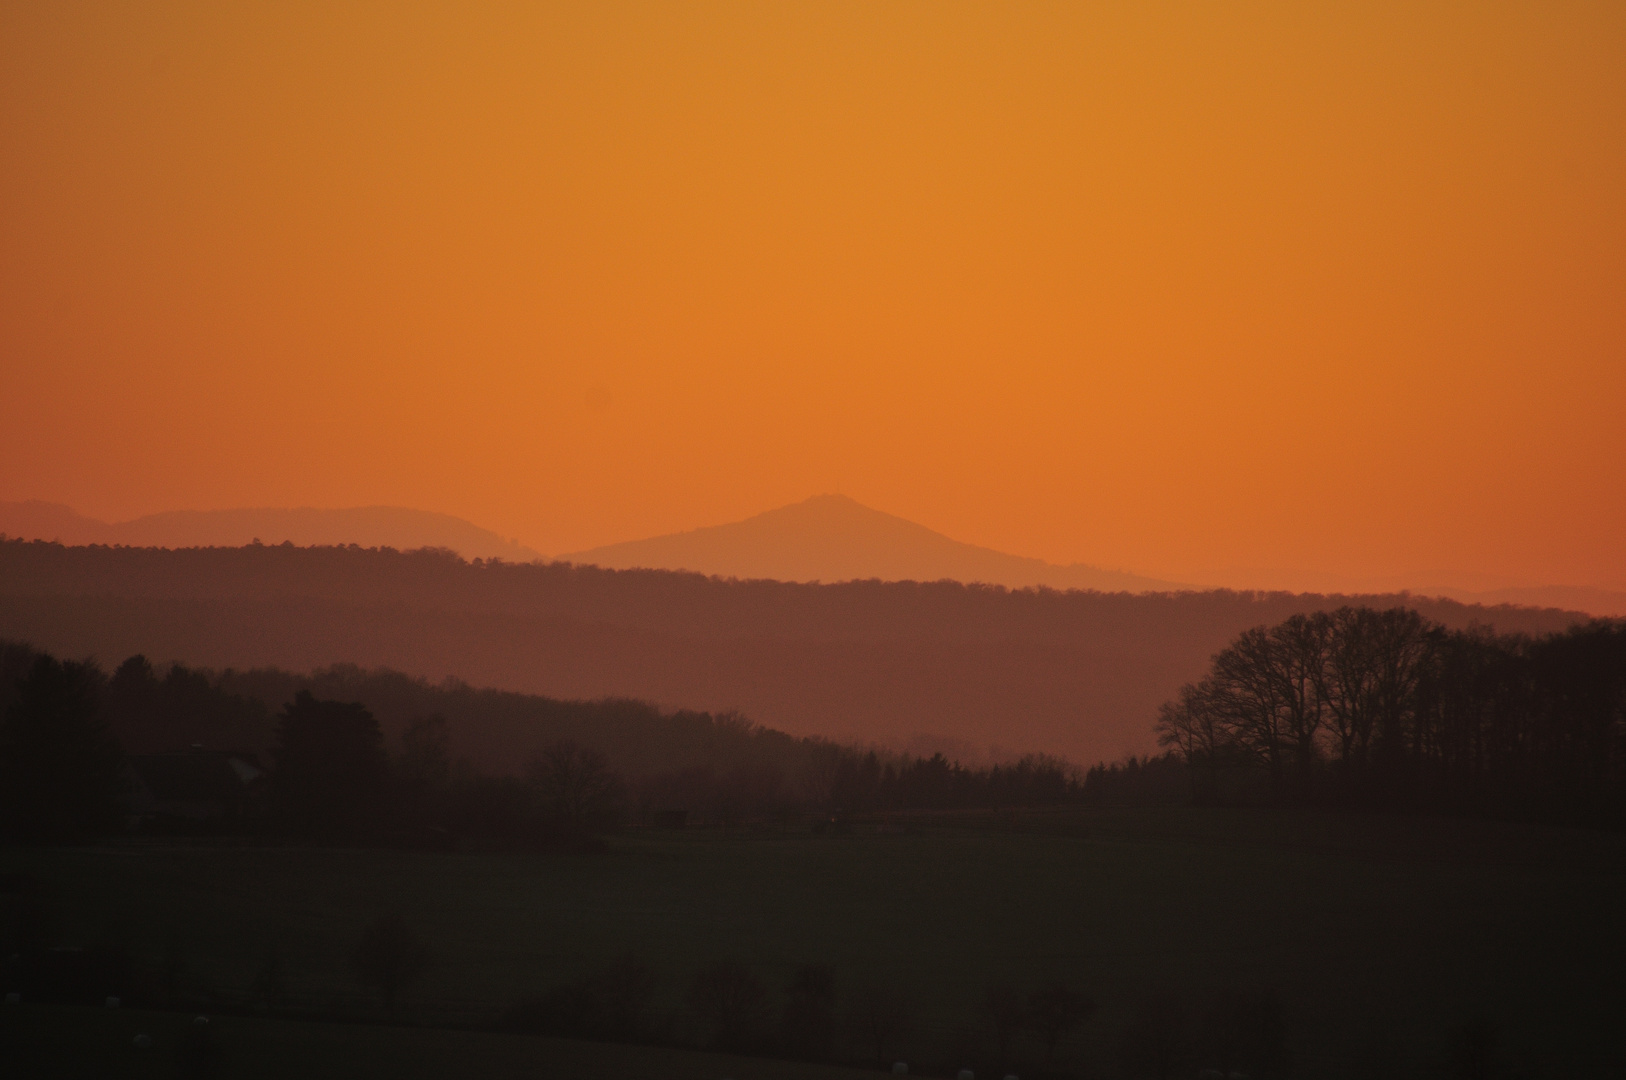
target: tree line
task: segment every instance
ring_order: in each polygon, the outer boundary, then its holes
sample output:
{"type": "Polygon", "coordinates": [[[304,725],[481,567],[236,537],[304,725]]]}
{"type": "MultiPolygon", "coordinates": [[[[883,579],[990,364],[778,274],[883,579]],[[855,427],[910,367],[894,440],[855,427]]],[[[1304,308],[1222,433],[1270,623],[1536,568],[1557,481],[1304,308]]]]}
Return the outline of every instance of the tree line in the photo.
{"type": "MultiPolygon", "coordinates": [[[[1126,594],[1017,590],[949,581],[805,583],[723,580],[683,572],[463,561],[450,553],[341,547],[143,548],[68,547],[40,542],[0,541],[0,635],[68,640],[113,662],[134,652],[308,672],[342,657],[409,670],[452,670],[472,682],[592,699],[626,692],[671,703],[736,702],[757,718],[801,731],[841,731],[903,747],[919,731],[987,744],[990,740],[1059,753],[1086,764],[1143,742],[1159,703],[1240,630],[1346,601],[1317,595],[1215,591],[1169,594],[1126,594]]],[[[1396,595],[1373,604],[1404,604],[1452,627],[1489,619],[1502,631],[1551,632],[1570,624],[1565,612],[1484,606],[1396,595]]],[[[513,758],[506,730],[457,750],[498,769],[513,758]]],[[[368,695],[311,688],[318,697],[367,701],[392,739],[398,734],[383,703],[368,695]]],[[[462,741],[470,718],[445,708],[462,741]]],[[[257,695],[275,710],[293,694],[257,695]]],[[[611,752],[618,772],[643,773],[611,752]]]]}
{"type": "Polygon", "coordinates": [[[1407,608],[1344,607],[1332,612],[1294,615],[1280,624],[1247,630],[1214,657],[1206,678],[1187,685],[1161,707],[1156,724],[1159,741],[1188,765],[1192,794],[1200,801],[1261,797],[1284,803],[1350,804],[1484,814],[1618,826],[1626,822],[1626,623],[1601,620],[1544,636],[1498,635],[1484,628],[1448,629],[1407,608]]]}
{"type": "Polygon", "coordinates": [[[275,671],[212,673],[174,664],[162,673],[136,655],[108,675],[92,662],[67,661],[0,641],[0,833],[47,840],[112,833],[128,824],[131,759],[208,750],[246,751],[264,770],[247,815],[232,827],[271,835],[390,843],[536,845],[575,844],[628,823],[807,821],[839,825],[847,816],[908,810],[1231,801],[1449,811],[1609,825],[1626,823],[1626,626],[1601,620],[1544,637],[1449,629],[1411,610],[1344,607],[1246,631],[1214,657],[1208,673],[1161,706],[1155,729],[1167,755],[1080,770],[1064,760],[1037,755],[988,767],[790,736],[731,714],[660,710],[637,701],[562,702],[343,666],[303,677],[275,671]],[[508,748],[502,770],[491,766],[498,746],[508,748]],[[476,731],[478,759],[461,751],[476,731]]]}
{"type": "MultiPolygon", "coordinates": [[[[392,707],[448,703],[497,714],[510,729],[531,724],[549,735],[515,741],[526,749],[504,773],[481,767],[456,754],[456,722],[439,711],[416,715],[388,735],[367,702],[318,696],[302,681],[276,672],[214,674],[174,665],[161,675],[143,656],[130,657],[109,676],[91,661],[65,661],[23,646],[0,644],[0,835],[51,843],[117,832],[130,827],[132,793],[145,762],[233,752],[257,763],[264,774],[250,786],[240,815],[206,822],[208,829],[302,839],[439,845],[578,846],[630,822],[741,823],[804,820],[840,825],[849,814],[900,810],[1052,805],[1085,801],[1109,774],[1086,776],[1063,760],[1039,756],[987,767],[966,767],[939,754],[914,757],[773,732],[734,714],[662,713],[636,702],[571,703],[429,685],[392,673],[340,672],[350,690],[382,686],[392,707]],[[278,712],[242,689],[258,686],[291,692],[278,712]],[[641,735],[668,749],[674,767],[653,767],[641,735]],[[642,771],[617,768],[618,752],[642,771]],[[534,714],[514,716],[516,697],[534,714]]],[[[152,818],[145,827],[173,830],[204,829],[205,822],[152,818]]]]}

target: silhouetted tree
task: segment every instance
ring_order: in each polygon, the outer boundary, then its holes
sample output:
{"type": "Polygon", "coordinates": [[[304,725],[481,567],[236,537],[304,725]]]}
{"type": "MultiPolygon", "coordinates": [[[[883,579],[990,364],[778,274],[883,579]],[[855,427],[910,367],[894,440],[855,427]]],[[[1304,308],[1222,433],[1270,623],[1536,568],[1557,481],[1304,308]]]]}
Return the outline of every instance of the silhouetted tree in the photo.
{"type": "Polygon", "coordinates": [[[1499,637],[1480,628],[1457,632],[1426,622],[1413,610],[1345,607],[1329,614],[1297,615],[1276,627],[1251,629],[1215,657],[1209,675],[1162,706],[1157,723],[1159,742],[1177,752],[1190,768],[1197,797],[1213,796],[1220,771],[1245,762],[1269,776],[1276,799],[1371,803],[1397,809],[1437,807],[1626,825],[1626,623],[1600,621],[1542,638],[1499,637]]]}
{"type": "Polygon", "coordinates": [[[1477,1017],[1459,1026],[1452,1031],[1450,1040],[1447,1073],[1451,1080],[1499,1080],[1505,1073],[1499,1050],[1499,1032],[1495,1023],[1487,1017],[1477,1017]]]}
{"type": "Polygon", "coordinates": [[[199,744],[215,749],[243,750],[263,745],[271,734],[271,725],[263,703],[223,691],[214,675],[175,664],[161,678],[144,656],[138,654],[124,661],[109,680],[103,700],[108,724],[130,754],[177,753],[199,744]]]}
{"type": "Polygon", "coordinates": [[[1272,673],[1279,683],[1282,706],[1282,733],[1288,747],[1290,778],[1296,794],[1303,794],[1314,781],[1315,770],[1320,760],[1320,734],[1325,718],[1325,702],[1320,690],[1320,681],[1333,635],[1324,613],[1296,614],[1270,630],[1272,673]]]}
{"type": "Polygon", "coordinates": [[[637,957],[628,952],[614,961],[592,981],[600,1003],[603,1037],[622,1042],[635,1042],[645,1037],[648,1028],[650,1008],[654,998],[655,978],[649,967],[637,957]]]}
{"type": "Polygon", "coordinates": [[[451,778],[450,741],[447,722],[444,716],[437,713],[417,718],[403,732],[400,739],[400,752],[391,762],[393,793],[389,802],[395,824],[416,831],[408,833],[422,843],[433,839],[443,843],[450,843],[449,821],[451,778]],[[438,835],[432,836],[427,830],[438,830],[438,835]]]}
{"type": "Polygon", "coordinates": [[[833,972],[823,965],[802,965],[795,970],[788,986],[781,1026],[781,1036],[785,1050],[790,1056],[815,1061],[825,1060],[830,1056],[835,1028],[835,986],[833,972]]]}
{"type": "Polygon", "coordinates": [[[1162,992],[1145,997],[1136,1004],[1121,1035],[1121,1051],[1125,1075],[1148,1080],[1170,1080],[1188,1067],[1191,1050],[1193,1012],[1189,1000],[1181,994],[1162,992]]]}
{"type": "Polygon", "coordinates": [[[180,940],[173,938],[166,943],[161,969],[162,992],[164,1004],[170,1008],[176,1008],[187,999],[190,980],[190,966],[187,959],[185,948],[180,940]]]}
{"type": "Polygon", "coordinates": [[[1004,1068],[1010,1064],[1011,1044],[1023,1027],[1028,1015],[1026,1000],[1013,988],[1006,984],[995,984],[988,987],[981,1002],[980,1011],[994,1037],[999,1067],[1004,1068]]]}
{"type": "Polygon", "coordinates": [[[269,944],[258,968],[251,988],[256,1002],[262,1008],[268,1010],[279,1010],[286,1001],[285,966],[282,947],[279,941],[273,939],[269,944]]]}
{"type": "Polygon", "coordinates": [[[1225,1074],[1243,1073],[1257,1080],[1270,1080],[1282,1073],[1284,1034],[1280,1000],[1274,993],[1233,990],[1212,996],[1203,1012],[1195,1034],[1195,1047],[1201,1059],[1198,1063],[1202,1068],[1213,1068],[1225,1074]]]}
{"type": "Polygon", "coordinates": [[[863,987],[854,995],[850,1016],[851,1025],[857,1039],[868,1049],[873,1049],[877,1066],[887,1065],[889,1052],[897,1040],[908,1032],[912,1024],[913,1012],[908,998],[895,987],[875,984],[863,987]]]}
{"type": "Polygon", "coordinates": [[[807,752],[803,761],[800,777],[800,784],[809,804],[820,811],[833,809],[836,795],[842,780],[847,756],[839,745],[820,739],[806,740],[807,752]]]}
{"type": "Polygon", "coordinates": [[[33,967],[47,950],[57,944],[61,928],[61,906],[54,891],[38,879],[27,875],[0,874],[0,983],[15,989],[25,989],[33,967]]]}
{"type": "Polygon", "coordinates": [[[351,835],[368,817],[379,813],[386,770],[381,731],[371,713],[361,704],[318,700],[302,690],[281,714],[275,767],[271,775],[272,792],[279,821],[294,834],[309,838],[351,835]]]}
{"type": "Polygon", "coordinates": [[[603,1036],[605,1026],[602,1003],[592,979],[578,978],[554,986],[539,995],[526,997],[509,1010],[503,1025],[512,1030],[564,1038],[595,1039],[603,1036]]]}
{"type": "Polygon", "coordinates": [[[427,970],[431,960],[429,950],[400,916],[391,914],[378,918],[365,931],[352,958],[353,969],[363,986],[377,993],[387,1015],[392,1019],[396,1018],[401,994],[427,970]]]}
{"type": "Polygon", "coordinates": [[[7,641],[0,641],[0,722],[3,720],[16,696],[19,688],[40,654],[30,646],[7,641]]]}
{"type": "Polygon", "coordinates": [[[128,731],[147,730],[159,724],[159,681],[153,666],[144,655],[138,654],[128,658],[116,669],[108,682],[104,699],[110,715],[117,718],[116,724],[128,731]]]}
{"type": "Polygon", "coordinates": [[[128,1002],[137,1000],[141,995],[143,979],[136,962],[134,943],[135,933],[133,925],[126,919],[116,919],[106,924],[83,954],[92,982],[86,987],[99,1001],[113,995],[128,1002]]]}
{"type": "Polygon", "coordinates": [[[1209,794],[1200,795],[1191,782],[1200,769],[1189,765],[1175,751],[1166,751],[1163,755],[1142,757],[1129,756],[1121,762],[1096,764],[1086,772],[1081,793],[1082,800],[1091,805],[1169,805],[1195,798],[1202,802],[1209,794]]]}
{"type": "Polygon", "coordinates": [[[551,745],[525,767],[526,777],[536,790],[544,811],[550,820],[578,829],[605,825],[614,817],[620,792],[620,780],[609,770],[607,761],[602,753],[566,740],[551,745]]]}
{"type": "Polygon", "coordinates": [[[1095,1001],[1060,982],[1053,982],[1032,992],[1027,999],[1026,1024],[1045,1045],[1047,1062],[1054,1059],[1056,1046],[1065,1035],[1089,1019],[1096,1010],[1095,1001]]]}
{"type": "Polygon", "coordinates": [[[213,1080],[223,1074],[224,1055],[214,1035],[212,1023],[205,1017],[199,1016],[185,1026],[176,1047],[176,1059],[178,1075],[185,1080],[213,1080]]]}
{"type": "Polygon", "coordinates": [[[438,713],[415,719],[401,735],[401,753],[396,763],[398,774],[413,785],[426,789],[442,787],[450,780],[450,739],[446,718],[438,713]]]}
{"type": "Polygon", "coordinates": [[[17,687],[0,729],[0,828],[15,838],[36,841],[59,841],[83,838],[119,829],[125,812],[122,750],[99,716],[101,675],[90,663],[60,662],[48,656],[37,656],[17,687]]]}
{"type": "Polygon", "coordinates": [[[766,1010],[767,991],[758,978],[747,968],[737,962],[725,961],[711,965],[698,973],[691,987],[690,1000],[695,1013],[706,1029],[708,1045],[725,1050],[738,1051],[752,1048],[759,1039],[766,1010]]]}

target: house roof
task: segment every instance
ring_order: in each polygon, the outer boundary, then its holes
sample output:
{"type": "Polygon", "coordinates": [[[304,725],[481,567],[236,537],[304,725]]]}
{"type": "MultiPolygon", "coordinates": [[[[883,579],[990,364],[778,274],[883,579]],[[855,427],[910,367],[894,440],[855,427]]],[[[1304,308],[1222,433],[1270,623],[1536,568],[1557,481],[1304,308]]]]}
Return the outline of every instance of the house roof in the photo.
{"type": "Polygon", "coordinates": [[[251,783],[263,774],[247,755],[224,752],[193,752],[189,753],[131,756],[128,763],[157,802],[235,802],[245,798],[251,783]]]}

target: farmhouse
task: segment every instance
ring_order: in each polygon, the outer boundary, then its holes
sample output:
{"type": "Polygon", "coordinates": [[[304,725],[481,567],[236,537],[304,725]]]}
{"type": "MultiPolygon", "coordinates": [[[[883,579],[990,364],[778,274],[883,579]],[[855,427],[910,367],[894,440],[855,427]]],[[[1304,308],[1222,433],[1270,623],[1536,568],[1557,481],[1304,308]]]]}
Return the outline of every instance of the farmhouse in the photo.
{"type": "Polygon", "coordinates": [[[266,774],[254,752],[193,750],[182,753],[139,755],[128,757],[131,813],[138,826],[199,827],[240,821],[254,813],[260,801],[266,774]]]}

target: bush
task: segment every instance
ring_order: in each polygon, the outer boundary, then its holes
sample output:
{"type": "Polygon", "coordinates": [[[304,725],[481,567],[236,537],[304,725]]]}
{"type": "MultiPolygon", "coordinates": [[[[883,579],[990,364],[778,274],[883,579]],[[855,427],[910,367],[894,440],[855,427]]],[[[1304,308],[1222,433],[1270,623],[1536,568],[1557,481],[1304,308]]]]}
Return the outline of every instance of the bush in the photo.
{"type": "Polygon", "coordinates": [[[706,1044],[716,1049],[739,1052],[754,1049],[761,1043],[766,1009],[767,991],[759,979],[747,968],[737,962],[725,961],[706,967],[696,977],[691,988],[690,999],[692,1007],[704,1030],[706,1044]]]}
{"type": "Polygon", "coordinates": [[[405,989],[420,978],[430,965],[430,952],[399,915],[387,915],[376,920],[365,932],[352,959],[353,966],[359,980],[365,987],[377,993],[387,1015],[392,1019],[397,1016],[400,996],[405,989]]]}
{"type": "Polygon", "coordinates": [[[0,728],[0,830],[17,839],[44,843],[80,840],[122,828],[126,790],[121,749],[100,717],[101,673],[93,666],[38,656],[17,686],[0,728]]]}

